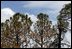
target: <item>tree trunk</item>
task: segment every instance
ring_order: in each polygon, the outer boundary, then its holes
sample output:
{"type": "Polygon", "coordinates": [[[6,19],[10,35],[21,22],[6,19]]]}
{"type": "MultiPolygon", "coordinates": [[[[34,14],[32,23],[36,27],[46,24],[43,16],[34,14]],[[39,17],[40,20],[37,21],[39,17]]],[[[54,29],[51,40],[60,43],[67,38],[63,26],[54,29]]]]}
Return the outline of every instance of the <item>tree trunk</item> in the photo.
{"type": "Polygon", "coordinates": [[[43,48],[43,30],[41,30],[41,48],[43,48]]]}
{"type": "Polygon", "coordinates": [[[59,34],[58,38],[59,36],[59,41],[58,48],[61,48],[61,31],[62,33],[61,28],[59,28],[59,34]]]}
{"type": "Polygon", "coordinates": [[[16,46],[14,47],[19,48],[19,44],[18,41],[19,43],[18,31],[16,31],[16,46]]]}
{"type": "Polygon", "coordinates": [[[43,48],[43,36],[41,36],[41,48],[43,48]]]}

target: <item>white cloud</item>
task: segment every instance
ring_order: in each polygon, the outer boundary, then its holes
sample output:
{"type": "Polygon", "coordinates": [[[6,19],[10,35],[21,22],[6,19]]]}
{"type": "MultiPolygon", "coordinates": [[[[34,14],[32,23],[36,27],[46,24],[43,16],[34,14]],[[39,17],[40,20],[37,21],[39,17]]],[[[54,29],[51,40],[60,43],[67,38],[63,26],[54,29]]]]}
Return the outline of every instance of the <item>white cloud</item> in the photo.
{"type": "Polygon", "coordinates": [[[33,23],[34,21],[34,23],[38,20],[35,15],[27,13],[24,13],[28,15],[29,18],[30,16],[33,23]]]}
{"type": "MultiPolygon", "coordinates": [[[[54,21],[54,20],[54,18],[55,20],[58,15],[60,10],[63,8],[64,4],[71,3],[71,1],[28,1],[28,4],[26,4],[22,7],[27,8],[33,8],[31,9],[37,8],[38,9],[45,8],[47,9],[42,11],[42,10],[40,11],[49,15],[50,19],[54,21]]],[[[52,23],[55,24],[54,22],[52,23]]],[[[37,13],[39,13],[38,11],[37,13]]],[[[35,12],[36,12],[36,11],[35,10],[35,12]]]]}
{"type": "MultiPolygon", "coordinates": [[[[8,19],[14,15],[15,13],[12,9],[8,8],[5,8],[1,9],[1,22],[3,22],[7,19],[8,19]]],[[[28,16],[29,17],[31,17],[31,20],[34,22],[38,21],[37,20],[36,16],[32,14],[26,13],[28,16]]]]}
{"type": "Polygon", "coordinates": [[[56,25],[57,23],[57,21],[52,21],[52,25],[56,25]]]}
{"type": "Polygon", "coordinates": [[[34,27],[33,24],[34,26],[37,20],[38,20],[35,15],[27,13],[24,13],[28,15],[29,18],[30,16],[33,23],[31,27],[30,27],[32,31],[34,31],[34,27]]]}
{"type": "Polygon", "coordinates": [[[47,8],[51,8],[54,7],[52,8],[56,7],[55,8],[63,6],[64,4],[71,3],[71,1],[29,1],[29,4],[24,5],[23,7],[35,8],[40,7],[47,8]]]}
{"type": "MultiPolygon", "coordinates": [[[[69,45],[70,45],[71,48],[71,32],[69,31],[68,30],[65,34],[63,41],[60,42],[65,43],[69,45]]],[[[66,44],[65,46],[61,46],[64,48],[68,48],[66,44]]]]}
{"type": "MultiPolygon", "coordinates": [[[[5,19],[10,19],[10,17],[12,17],[15,13],[12,9],[8,8],[5,8],[1,9],[1,22],[5,22],[7,20],[5,19]]],[[[33,23],[34,24],[37,20],[36,16],[32,14],[26,13],[24,13],[28,15],[29,18],[30,16],[33,23]]],[[[32,24],[31,29],[32,31],[34,29],[32,24]]]]}
{"type": "Polygon", "coordinates": [[[15,12],[9,8],[5,8],[1,9],[1,22],[5,22],[5,20],[10,18],[11,17],[15,14],[15,12]]]}

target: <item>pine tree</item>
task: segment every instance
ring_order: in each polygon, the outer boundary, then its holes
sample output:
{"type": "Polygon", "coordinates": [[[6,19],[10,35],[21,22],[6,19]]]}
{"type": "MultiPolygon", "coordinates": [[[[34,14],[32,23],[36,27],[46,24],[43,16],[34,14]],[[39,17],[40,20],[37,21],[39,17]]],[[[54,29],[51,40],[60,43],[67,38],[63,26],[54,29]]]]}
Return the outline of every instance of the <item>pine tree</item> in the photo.
{"type": "Polygon", "coordinates": [[[61,48],[61,34],[65,32],[67,32],[68,27],[69,23],[68,21],[71,17],[71,3],[67,4],[66,4],[64,8],[61,9],[60,14],[57,18],[58,18],[58,23],[59,35],[59,48],[61,48]]]}
{"type": "Polygon", "coordinates": [[[40,44],[41,48],[44,48],[45,45],[48,49],[49,47],[49,42],[50,44],[49,40],[54,36],[56,35],[53,35],[57,33],[53,31],[55,31],[56,30],[52,30],[51,26],[52,22],[49,20],[49,16],[46,14],[41,13],[37,15],[38,20],[35,25],[34,27],[36,28],[34,29],[35,31],[34,35],[35,39],[34,37],[36,44],[37,42],[39,46],[40,44]],[[35,36],[36,36],[36,37],[35,38],[35,36]]]}

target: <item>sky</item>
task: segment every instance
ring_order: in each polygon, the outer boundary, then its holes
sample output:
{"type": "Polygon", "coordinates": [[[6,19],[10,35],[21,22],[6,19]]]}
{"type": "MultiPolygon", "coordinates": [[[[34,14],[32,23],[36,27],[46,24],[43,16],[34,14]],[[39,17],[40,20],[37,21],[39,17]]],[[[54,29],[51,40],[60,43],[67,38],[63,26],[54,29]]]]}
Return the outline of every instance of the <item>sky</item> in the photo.
{"type": "Polygon", "coordinates": [[[64,6],[64,4],[71,3],[71,1],[1,1],[1,22],[4,22],[7,18],[8,20],[10,16],[11,18],[15,13],[19,12],[24,14],[28,14],[29,16],[30,18],[31,16],[32,21],[36,22],[35,21],[38,19],[36,18],[39,13],[47,13],[45,14],[49,15],[50,20],[54,22],[52,23],[55,24],[57,20],[56,17],[58,16],[59,12],[64,6]]]}
{"type": "MultiPolygon", "coordinates": [[[[55,25],[57,21],[56,17],[58,16],[59,12],[64,6],[64,4],[67,4],[72,2],[70,1],[1,1],[1,22],[5,22],[5,20],[10,18],[11,17],[16,13],[19,12],[19,13],[28,14],[29,17],[31,17],[31,19],[34,23],[35,22],[39,19],[36,18],[39,13],[44,13],[48,15],[49,15],[49,17],[52,22],[52,24],[54,24],[55,25]]],[[[71,34],[69,34],[69,32],[65,34],[66,39],[63,40],[65,40],[64,43],[67,39],[71,44],[71,34]]],[[[32,24],[31,29],[33,30],[34,29],[32,24]]]]}

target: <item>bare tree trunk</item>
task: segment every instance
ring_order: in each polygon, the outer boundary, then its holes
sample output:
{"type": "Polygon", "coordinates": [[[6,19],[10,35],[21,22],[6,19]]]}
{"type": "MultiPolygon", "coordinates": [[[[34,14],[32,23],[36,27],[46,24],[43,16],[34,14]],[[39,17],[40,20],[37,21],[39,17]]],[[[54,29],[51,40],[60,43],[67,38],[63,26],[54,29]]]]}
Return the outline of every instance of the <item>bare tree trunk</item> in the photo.
{"type": "Polygon", "coordinates": [[[58,48],[61,48],[61,31],[62,33],[61,28],[59,28],[59,34],[58,38],[59,36],[59,41],[58,48]]]}

